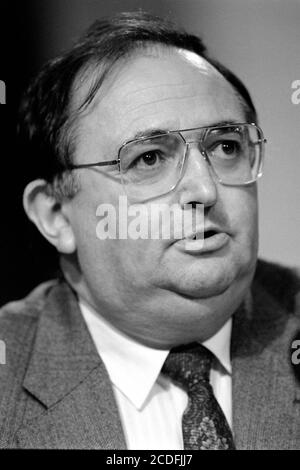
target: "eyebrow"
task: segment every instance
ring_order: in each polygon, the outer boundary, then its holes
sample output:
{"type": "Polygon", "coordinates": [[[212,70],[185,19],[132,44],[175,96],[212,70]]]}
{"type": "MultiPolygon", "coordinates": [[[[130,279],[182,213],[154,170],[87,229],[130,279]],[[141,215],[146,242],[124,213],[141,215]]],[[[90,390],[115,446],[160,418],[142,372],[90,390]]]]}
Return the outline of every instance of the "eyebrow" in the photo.
{"type": "MultiPolygon", "coordinates": [[[[190,130],[188,129],[180,129],[160,128],[148,128],[150,129],[146,129],[139,131],[135,134],[129,139],[125,140],[127,142],[141,138],[146,137],[154,137],[154,136],[162,134],[179,130],[190,130]]],[[[217,127],[227,125],[235,125],[239,123],[241,121],[235,120],[223,120],[219,121],[213,122],[212,123],[205,125],[207,126],[202,126],[190,128],[191,130],[193,129],[209,127],[217,127]]]]}

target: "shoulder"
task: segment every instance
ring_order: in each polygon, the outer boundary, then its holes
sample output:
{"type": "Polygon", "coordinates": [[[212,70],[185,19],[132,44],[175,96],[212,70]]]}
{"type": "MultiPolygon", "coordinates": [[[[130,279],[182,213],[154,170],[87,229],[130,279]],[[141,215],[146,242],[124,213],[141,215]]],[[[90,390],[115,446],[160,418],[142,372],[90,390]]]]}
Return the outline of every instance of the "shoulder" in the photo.
{"type": "Polygon", "coordinates": [[[1,333],[6,332],[13,331],[21,321],[23,324],[30,323],[34,323],[38,318],[40,313],[43,309],[49,291],[57,284],[58,280],[52,280],[39,285],[24,298],[20,300],[10,302],[1,307],[0,312],[0,329],[1,333]]]}
{"type": "Polygon", "coordinates": [[[255,273],[249,294],[245,299],[245,301],[234,317],[234,351],[238,351],[248,355],[259,355],[264,350],[268,350],[275,357],[281,356],[285,358],[290,352],[290,348],[300,331],[300,279],[298,270],[263,260],[258,260],[255,273]]]}
{"type": "MultiPolygon", "coordinates": [[[[47,363],[49,341],[55,351],[56,333],[62,330],[60,322],[68,322],[68,316],[65,320],[63,315],[69,298],[73,307],[71,289],[63,279],[58,279],[44,283],[35,288],[28,296],[21,300],[9,303],[3,306],[0,311],[0,429],[0,448],[10,446],[14,439],[15,432],[22,425],[24,416],[32,416],[44,410],[43,406],[39,401],[33,400],[31,396],[27,391],[24,382],[29,371],[35,370],[40,359],[46,358],[45,362],[41,361],[42,369],[47,363]]],[[[39,376],[32,372],[28,379],[35,381],[39,376]]]]}
{"type": "Polygon", "coordinates": [[[293,268],[260,259],[258,260],[255,274],[253,282],[253,289],[254,293],[263,290],[266,295],[288,313],[300,316],[300,268],[293,268]]]}
{"type": "Polygon", "coordinates": [[[2,358],[0,368],[0,377],[4,375],[8,379],[7,374],[16,376],[22,367],[26,363],[30,353],[34,339],[36,330],[41,313],[44,311],[45,303],[49,293],[59,281],[53,280],[42,284],[37,287],[25,298],[17,301],[9,302],[0,309],[0,335],[2,358]]]}

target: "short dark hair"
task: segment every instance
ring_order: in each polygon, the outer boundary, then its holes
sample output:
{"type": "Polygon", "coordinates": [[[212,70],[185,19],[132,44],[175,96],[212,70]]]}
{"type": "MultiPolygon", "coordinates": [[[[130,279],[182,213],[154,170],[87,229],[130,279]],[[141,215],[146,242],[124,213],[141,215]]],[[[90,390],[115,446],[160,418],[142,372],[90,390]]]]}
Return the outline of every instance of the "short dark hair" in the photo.
{"type": "Polygon", "coordinates": [[[232,86],[244,104],[246,119],[250,122],[257,122],[256,111],[249,93],[245,86],[235,74],[208,55],[205,46],[200,38],[175,27],[173,23],[139,10],[139,12],[119,13],[110,19],[97,20],[69,51],[48,62],[28,88],[21,103],[18,132],[23,151],[33,159],[31,167],[35,169],[30,179],[39,178],[45,179],[58,195],[60,192],[62,197],[72,197],[74,190],[74,179],[67,170],[72,161],[75,145],[74,131],[76,119],[81,111],[90,104],[112,68],[120,59],[149,44],[154,44],[185,49],[193,52],[204,58],[219,71],[232,86]],[[74,84],[80,75],[89,70],[99,68],[96,81],[75,111],[70,109],[74,84]]]}

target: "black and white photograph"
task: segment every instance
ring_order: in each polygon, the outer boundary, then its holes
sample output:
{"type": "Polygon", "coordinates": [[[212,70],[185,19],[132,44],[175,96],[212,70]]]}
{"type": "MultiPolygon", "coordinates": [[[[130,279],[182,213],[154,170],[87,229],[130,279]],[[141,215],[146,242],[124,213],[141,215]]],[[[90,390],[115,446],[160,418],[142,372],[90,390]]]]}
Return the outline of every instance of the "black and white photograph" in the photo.
{"type": "Polygon", "coordinates": [[[204,450],[300,450],[300,0],[28,0],[1,3],[0,64],[1,207],[0,372],[0,450],[101,450],[105,466],[118,464],[141,468],[146,464],[197,467],[204,450]]]}

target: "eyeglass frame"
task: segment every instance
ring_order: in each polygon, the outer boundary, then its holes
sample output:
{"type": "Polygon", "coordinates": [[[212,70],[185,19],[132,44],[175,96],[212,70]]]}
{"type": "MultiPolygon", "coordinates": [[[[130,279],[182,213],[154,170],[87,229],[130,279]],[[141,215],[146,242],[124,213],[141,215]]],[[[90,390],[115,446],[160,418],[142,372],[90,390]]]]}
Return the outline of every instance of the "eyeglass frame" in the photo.
{"type": "Polygon", "coordinates": [[[205,129],[219,129],[238,126],[253,126],[258,130],[258,134],[261,136],[256,143],[260,144],[260,159],[258,169],[258,173],[255,179],[250,180],[244,183],[226,183],[222,182],[220,177],[217,175],[204,146],[200,150],[201,154],[206,162],[210,165],[219,183],[225,186],[235,186],[233,187],[246,186],[252,184],[258,180],[262,175],[262,167],[264,156],[264,145],[267,141],[261,128],[255,123],[239,123],[233,122],[231,123],[218,125],[194,127],[194,128],[174,130],[170,130],[150,136],[144,136],[126,141],[121,145],[118,151],[118,158],[114,160],[83,164],[74,165],[69,163],[66,169],[69,170],[117,165],[121,176],[122,176],[120,155],[123,148],[127,145],[134,142],[139,142],[153,138],[160,137],[174,133],[179,134],[185,145],[185,151],[182,160],[182,166],[178,180],[167,192],[155,197],[158,197],[168,193],[174,190],[181,180],[184,174],[185,163],[189,145],[193,143],[201,143],[201,139],[197,140],[187,141],[181,133],[205,129]]]}

